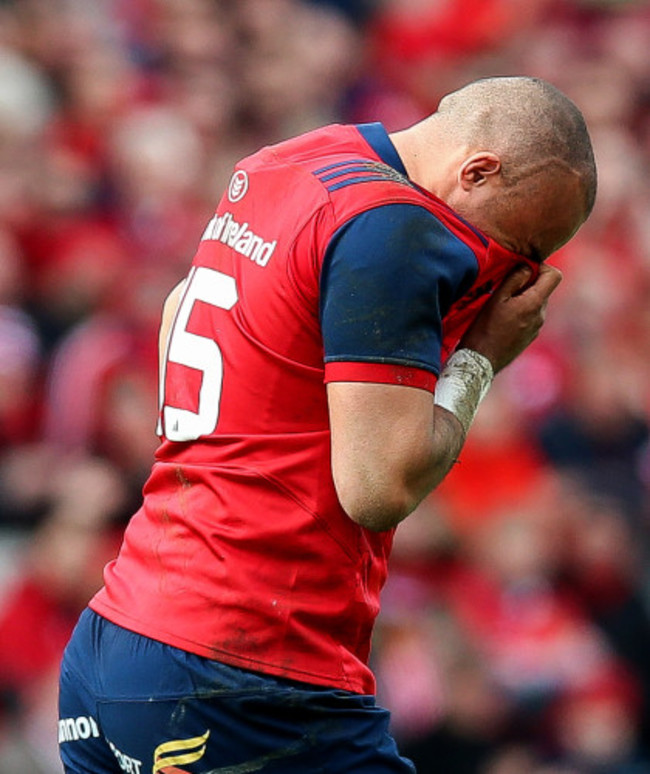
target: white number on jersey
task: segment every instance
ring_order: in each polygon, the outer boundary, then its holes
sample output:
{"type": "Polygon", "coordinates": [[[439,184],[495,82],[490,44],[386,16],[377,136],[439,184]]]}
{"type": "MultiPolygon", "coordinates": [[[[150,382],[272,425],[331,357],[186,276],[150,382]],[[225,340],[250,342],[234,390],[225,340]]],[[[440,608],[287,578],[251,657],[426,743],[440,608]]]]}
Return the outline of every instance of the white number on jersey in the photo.
{"type": "Polygon", "coordinates": [[[172,441],[190,441],[214,432],[218,419],[223,377],[223,357],[218,345],[212,338],[189,332],[187,328],[195,301],[200,301],[221,309],[230,310],[238,300],[236,282],[234,278],[219,271],[204,267],[192,267],[171,329],[167,345],[167,352],[160,379],[160,395],[162,427],[158,425],[158,434],[172,441]],[[202,375],[197,412],[165,404],[165,388],[167,363],[175,363],[200,371],[202,375]]]}

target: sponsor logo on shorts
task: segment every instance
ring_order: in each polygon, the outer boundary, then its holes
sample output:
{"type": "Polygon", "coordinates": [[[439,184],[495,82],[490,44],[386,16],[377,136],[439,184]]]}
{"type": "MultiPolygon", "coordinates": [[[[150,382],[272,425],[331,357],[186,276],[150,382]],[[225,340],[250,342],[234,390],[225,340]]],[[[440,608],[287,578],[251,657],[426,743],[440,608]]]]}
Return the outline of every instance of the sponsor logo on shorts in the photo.
{"type": "Polygon", "coordinates": [[[122,771],[126,772],[126,774],[141,774],[142,761],[134,758],[120,751],[114,744],[107,740],[110,747],[122,771]]]}
{"type": "Polygon", "coordinates": [[[92,737],[96,738],[100,736],[98,725],[94,718],[90,716],[80,716],[72,718],[63,718],[58,721],[58,740],[59,744],[66,742],[82,740],[88,739],[92,737]]]}
{"type": "Polygon", "coordinates": [[[248,190],[249,183],[247,173],[242,170],[237,170],[231,177],[228,188],[228,199],[233,203],[240,201],[244,197],[248,190]]]}
{"type": "Polygon", "coordinates": [[[159,745],[154,752],[154,761],[152,774],[186,774],[185,770],[177,767],[191,764],[202,758],[205,753],[208,738],[210,734],[209,729],[203,735],[186,739],[174,740],[159,745]]]}

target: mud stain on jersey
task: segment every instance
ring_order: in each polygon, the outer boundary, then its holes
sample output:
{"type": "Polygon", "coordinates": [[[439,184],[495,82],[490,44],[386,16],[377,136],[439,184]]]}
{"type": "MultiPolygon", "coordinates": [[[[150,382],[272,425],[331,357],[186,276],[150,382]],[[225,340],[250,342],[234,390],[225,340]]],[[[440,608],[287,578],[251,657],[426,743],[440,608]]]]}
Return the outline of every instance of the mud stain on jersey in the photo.
{"type": "Polygon", "coordinates": [[[187,501],[185,495],[192,487],[192,483],[181,466],[179,465],[174,468],[175,479],[180,486],[178,493],[178,499],[182,514],[187,516],[188,512],[187,501]]]}
{"type": "Polygon", "coordinates": [[[178,483],[185,489],[191,488],[192,482],[189,480],[181,466],[176,466],[175,471],[175,475],[178,483]]]}

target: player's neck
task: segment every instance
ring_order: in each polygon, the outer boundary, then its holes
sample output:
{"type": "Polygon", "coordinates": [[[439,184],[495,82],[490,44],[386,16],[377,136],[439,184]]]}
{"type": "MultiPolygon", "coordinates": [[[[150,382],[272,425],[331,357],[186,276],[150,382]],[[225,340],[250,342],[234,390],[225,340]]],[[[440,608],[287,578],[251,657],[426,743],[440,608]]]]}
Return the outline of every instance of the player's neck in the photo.
{"type": "Polygon", "coordinates": [[[407,171],[410,180],[442,199],[446,201],[449,191],[457,184],[457,170],[466,150],[451,144],[448,136],[441,132],[436,122],[431,118],[404,130],[389,134],[390,138],[398,152],[407,171]]]}

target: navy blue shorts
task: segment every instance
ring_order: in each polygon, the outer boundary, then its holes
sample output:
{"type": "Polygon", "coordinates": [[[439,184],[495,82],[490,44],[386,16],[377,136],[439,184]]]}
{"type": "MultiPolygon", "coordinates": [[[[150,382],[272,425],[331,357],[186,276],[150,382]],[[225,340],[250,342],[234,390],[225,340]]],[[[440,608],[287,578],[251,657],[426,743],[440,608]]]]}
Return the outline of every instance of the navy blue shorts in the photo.
{"type": "Polygon", "coordinates": [[[414,774],[414,766],[399,755],[388,730],[389,713],[375,705],[374,697],[314,686],[239,669],[200,657],[125,630],[86,609],[82,615],[64,655],[61,671],[58,732],[61,756],[67,774],[183,774],[223,774],[311,772],[370,774],[414,774]]]}

